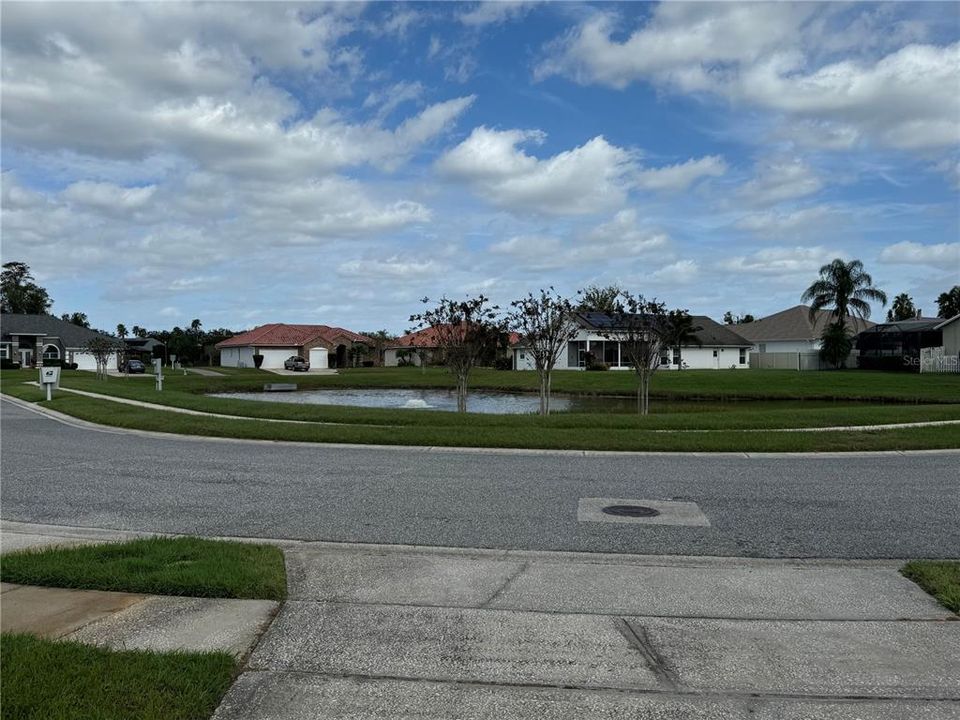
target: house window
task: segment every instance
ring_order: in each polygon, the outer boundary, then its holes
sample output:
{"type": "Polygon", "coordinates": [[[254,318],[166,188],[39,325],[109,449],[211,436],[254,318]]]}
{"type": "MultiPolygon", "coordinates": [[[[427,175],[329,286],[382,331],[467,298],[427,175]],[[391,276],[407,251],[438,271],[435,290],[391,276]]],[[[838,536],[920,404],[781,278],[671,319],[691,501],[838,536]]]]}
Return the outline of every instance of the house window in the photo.
{"type": "Polygon", "coordinates": [[[758,352],[763,353],[767,352],[766,351],[766,344],[764,343],[760,343],[758,347],[758,352]]]}
{"type": "Polygon", "coordinates": [[[674,365],[680,366],[681,362],[681,351],[679,347],[675,347],[673,350],[673,361],[672,361],[674,365]]]}
{"type": "Polygon", "coordinates": [[[5,359],[10,359],[10,344],[5,343],[0,345],[0,358],[5,359]]]}
{"type": "Polygon", "coordinates": [[[712,354],[714,358],[718,357],[718,350],[714,349],[712,354]]]}
{"type": "Polygon", "coordinates": [[[42,358],[45,360],[56,360],[60,359],[60,352],[58,347],[54,345],[46,345],[43,349],[42,358]]]}
{"type": "Polygon", "coordinates": [[[746,364],[747,360],[747,352],[745,348],[740,348],[739,353],[739,364],[746,364]]]}
{"type": "Polygon", "coordinates": [[[519,358],[520,360],[524,360],[525,359],[525,355],[524,352],[520,352],[519,354],[519,358]]]}
{"type": "Polygon", "coordinates": [[[662,355],[661,353],[660,360],[660,364],[661,366],[665,366],[669,365],[669,356],[668,354],[665,350],[662,355]]]}

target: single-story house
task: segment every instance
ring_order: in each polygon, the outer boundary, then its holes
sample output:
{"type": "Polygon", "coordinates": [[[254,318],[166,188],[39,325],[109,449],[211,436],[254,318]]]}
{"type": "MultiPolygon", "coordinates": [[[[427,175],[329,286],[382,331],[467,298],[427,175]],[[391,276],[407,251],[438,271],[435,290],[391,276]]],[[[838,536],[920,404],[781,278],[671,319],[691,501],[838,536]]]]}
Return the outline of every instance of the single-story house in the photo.
{"type": "Polygon", "coordinates": [[[126,347],[126,354],[129,359],[137,359],[149,365],[156,358],[166,359],[165,344],[155,338],[147,337],[145,338],[133,337],[124,339],[124,343],[126,347]]]}
{"type": "MultiPolygon", "coordinates": [[[[821,344],[821,337],[826,327],[835,320],[831,312],[827,310],[819,310],[811,320],[809,306],[798,305],[748,323],[734,325],[737,334],[751,341],[751,350],[756,353],[798,353],[819,351],[821,344]]],[[[874,323],[856,318],[848,318],[847,325],[855,334],[874,326],[874,323]]]]}
{"type": "MultiPolygon", "coordinates": [[[[384,367],[396,367],[402,365],[420,366],[424,361],[427,365],[440,360],[437,356],[439,345],[437,337],[438,330],[433,327],[427,327],[420,330],[408,333],[398,338],[384,348],[384,367]]],[[[511,332],[507,337],[507,345],[511,346],[518,341],[519,335],[511,332]]]]}
{"type": "Polygon", "coordinates": [[[915,319],[878,324],[859,333],[856,339],[856,346],[859,352],[857,361],[859,368],[875,370],[895,370],[913,372],[920,372],[920,358],[922,349],[943,347],[945,356],[954,354],[946,352],[945,329],[952,350],[956,351],[956,318],[945,320],[941,318],[919,318],[915,319]]]}
{"type": "MultiPolygon", "coordinates": [[[[694,315],[691,318],[696,340],[680,347],[665,348],[660,365],[661,369],[743,369],[749,367],[749,351],[752,343],[726,326],[720,324],[706,316],[694,315]]],[[[616,328],[612,326],[610,316],[602,313],[578,313],[576,317],[579,329],[575,337],[567,343],[555,367],[559,369],[585,369],[591,356],[598,362],[604,363],[612,370],[630,369],[627,358],[621,351],[620,342],[606,337],[615,334],[616,328]]],[[[535,370],[535,364],[529,350],[520,340],[512,348],[514,370],[535,370]]]]}
{"type": "Polygon", "coordinates": [[[282,369],[285,361],[292,356],[301,356],[308,360],[312,369],[348,366],[348,351],[355,345],[372,346],[373,341],[365,336],[342,328],[323,325],[290,324],[274,323],[260,326],[216,344],[216,349],[220,351],[220,365],[226,367],[255,367],[253,355],[263,355],[262,369],[282,369]]]}
{"type": "MultiPolygon", "coordinates": [[[[58,361],[62,364],[76,363],[79,369],[96,371],[97,365],[95,357],[84,349],[87,343],[94,338],[100,337],[115,343],[120,342],[115,338],[62,320],[51,315],[15,314],[2,314],[0,318],[0,359],[18,363],[23,367],[35,367],[43,361],[58,361]]],[[[117,357],[112,353],[107,363],[108,367],[116,367],[117,357]]]]}
{"type": "Polygon", "coordinates": [[[959,314],[940,323],[935,329],[941,331],[944,350],[944,355],[952,357],[960,357],[960,314],[959,314]]]}

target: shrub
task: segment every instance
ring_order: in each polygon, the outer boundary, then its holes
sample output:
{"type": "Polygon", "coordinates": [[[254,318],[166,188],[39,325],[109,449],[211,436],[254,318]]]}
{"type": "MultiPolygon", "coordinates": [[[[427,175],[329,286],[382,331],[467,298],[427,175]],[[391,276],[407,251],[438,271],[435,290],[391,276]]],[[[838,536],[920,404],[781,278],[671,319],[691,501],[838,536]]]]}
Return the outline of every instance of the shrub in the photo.
{"type": "Polygon", "coordinates": [[[63,367],[63,363],[61,359],[48,359],[42,359],[42,367],[63,367]]]}
{"type": "Polygon", "coordinates": [[[503,357],[494,359],[494,369],[499,371],[512,370],[513,368],[513,363],[512,358],[508,357],[503,357]]]}
{"type": "Polygon", "coordinates": [[[370,368],[375,366],[375,362],[372,360],[364,360],[362,363],[362,367],[366,368],[370,368]]]}
{"type": "Polygon", "coordinates": [[[0,369],[4,369],[17,370],[21,368],[20,362],[16,361],[6,358],[2,358],[0,361],[0,369]]]}
{"type": "Polygon", "coordinates": [[[264,360],[264,356],[260,354],[253,354],[252,358],[256,369],[260,369],[262,365],[264,360]]]}
{"type": "Polygon", "coordinates": [[[601,362],[592,362],[586,366],[586,371],[609,371],[609,365],[605,363],[601,362]]]}

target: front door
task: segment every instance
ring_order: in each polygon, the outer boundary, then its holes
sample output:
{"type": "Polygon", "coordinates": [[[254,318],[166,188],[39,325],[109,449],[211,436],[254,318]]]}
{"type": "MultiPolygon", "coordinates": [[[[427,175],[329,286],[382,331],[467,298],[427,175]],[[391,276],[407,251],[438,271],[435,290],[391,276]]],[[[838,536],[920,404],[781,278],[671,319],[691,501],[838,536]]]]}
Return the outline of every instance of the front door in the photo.
{"type": "Polygon", "coordinates": [[[19,350],[20,356],[21,367],[29,367],[32,363],[33,353],[33,349],[24,349],[22,348],[19,350]]]}

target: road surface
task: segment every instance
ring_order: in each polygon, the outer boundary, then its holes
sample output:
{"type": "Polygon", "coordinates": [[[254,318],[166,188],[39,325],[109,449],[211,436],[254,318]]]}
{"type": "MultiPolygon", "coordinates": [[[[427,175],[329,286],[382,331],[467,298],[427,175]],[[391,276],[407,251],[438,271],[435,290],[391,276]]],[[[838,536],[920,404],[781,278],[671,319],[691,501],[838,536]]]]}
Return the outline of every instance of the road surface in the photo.
{"type": "Polygon", "coordinates": [[[423,449],[348,448],[152,437],[133,433],[74,427],[3,401],[0,511],[4,520],[177,533],[458,547],[727,556],[891,558],[960,557],[960,455],[953,453],[898,455],[753,457],[694,455],[612,455],[584,456],[506,452],[433,452],[423,449]],[[577,519],[580,498],[630,499],[695,503],[710,526],[687,526],[586,522],[577,519]]]}

